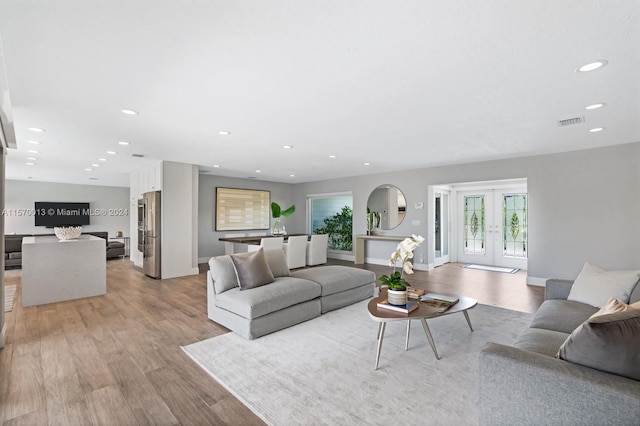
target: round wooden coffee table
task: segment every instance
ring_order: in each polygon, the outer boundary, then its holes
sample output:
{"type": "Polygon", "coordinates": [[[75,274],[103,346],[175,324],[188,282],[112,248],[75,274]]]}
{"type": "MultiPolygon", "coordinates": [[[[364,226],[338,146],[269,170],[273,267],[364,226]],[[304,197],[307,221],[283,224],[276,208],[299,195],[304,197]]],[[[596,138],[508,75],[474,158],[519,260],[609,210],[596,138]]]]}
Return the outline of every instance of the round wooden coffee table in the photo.
{"type": "MultiPolygon", "coordinates": [[[[377,350],[374,369],[378,368],[382,344],[387,321],[407,321],[407,330],[406,335],[405,350],[408,350],[409,334],[411,320],[420,320],[426,335],[428,341],[435,355],[436,359],[440,359],[432,336],[426,320],[461,312],[463,313],[470,329],[473,330],[469,316],[467,311],[477,305],[477,300],[464,296],[441,293],[444,295],[456,297],[460,300],[444,312],[438,312],[437,309],[427,303],[421,302],[418,308],[407,314],[383,308],[378,308],[377,303],[387,299],[386,289],[382,289],[378,297],[373,298],[368,304],[368,312],[373,320],[379,322],[377,350]]],[[[411,299],[411,301],[418,302],[415,300],[411,299]]]]}

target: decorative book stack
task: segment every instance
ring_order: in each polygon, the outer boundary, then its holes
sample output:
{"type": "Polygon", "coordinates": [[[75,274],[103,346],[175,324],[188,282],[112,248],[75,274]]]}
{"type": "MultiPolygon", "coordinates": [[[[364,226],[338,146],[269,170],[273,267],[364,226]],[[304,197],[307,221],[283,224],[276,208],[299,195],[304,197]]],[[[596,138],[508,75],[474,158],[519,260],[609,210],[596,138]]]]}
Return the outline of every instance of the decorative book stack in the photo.
{"type": "Polygon", "coordinates": [[[456,304],[460,300],[456,297],[431,293],[421,295],[420,300],[425,303],[426,303],[437,310],[437,312],[442,313],[449,309],[452,306],[456,304]]]}
{"type": "Polygon", "coordinates": [[[426,293],[423,289],[419,289],[410,287],[407,287],[406,292],[407,290],[407,297],[413,299],[418,299],[426,293]]]}
{"type": "Polygon", "coordinates": [[[409,301],[404,305],[395,305],[389,304],[387,299],[377,303],[377,307],[381,308],[407,314],[418,308],[418,303],[416,302],[409,301]]]}

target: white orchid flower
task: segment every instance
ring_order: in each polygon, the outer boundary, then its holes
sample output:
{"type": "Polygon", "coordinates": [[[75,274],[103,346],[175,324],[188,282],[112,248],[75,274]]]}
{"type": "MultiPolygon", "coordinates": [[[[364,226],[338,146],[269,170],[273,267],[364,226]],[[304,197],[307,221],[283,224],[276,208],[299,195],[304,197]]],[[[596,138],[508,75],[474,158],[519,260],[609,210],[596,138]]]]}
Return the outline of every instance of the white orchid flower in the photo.
{"type": "Polygon", "coordinates": [[[408,274],[413,274],[413,264],[410,262],[405,262],[403,267],[403,271],[408,274]]]}

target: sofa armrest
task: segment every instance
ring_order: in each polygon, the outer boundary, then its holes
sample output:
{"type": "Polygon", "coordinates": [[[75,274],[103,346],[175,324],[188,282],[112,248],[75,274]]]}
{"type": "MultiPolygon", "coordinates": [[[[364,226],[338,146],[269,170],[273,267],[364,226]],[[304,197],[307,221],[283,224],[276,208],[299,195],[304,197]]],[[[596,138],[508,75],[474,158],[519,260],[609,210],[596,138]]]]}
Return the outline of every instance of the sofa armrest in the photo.
{"type": "Polygon", "coordinates": [[[545,289],[545,300],[556,299],[561,299],[566,300],[569,294],[574,281],[570,280],[556,279],[552,278],[546,280],[545,289]]]}
{"type": "Polygon", "coordinates": [[[543,355],[495,343],[489,343],[481,350],[479,362],[479,420],[481,425],[512,425],[516,419],[519,425],[560,424],[569,425],[597,425],[614,424],[619,425],[636,424],[640,415],[640,382],[543,355]]]}

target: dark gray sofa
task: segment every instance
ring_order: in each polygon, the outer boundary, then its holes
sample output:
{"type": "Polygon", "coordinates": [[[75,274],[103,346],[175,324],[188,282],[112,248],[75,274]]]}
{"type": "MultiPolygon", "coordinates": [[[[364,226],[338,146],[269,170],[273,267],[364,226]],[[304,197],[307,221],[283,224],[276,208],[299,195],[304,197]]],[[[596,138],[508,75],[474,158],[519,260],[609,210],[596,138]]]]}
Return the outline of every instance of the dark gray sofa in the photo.
{"type": "MultiPolygon", "coordinates": [[[[479,423],[485,425],[640,425],[640,381],[605,372],[559,359],[555,357],[560,347],[572,332],[599,309],[594,307],[567,299],[574,281],[551,279],[546,281],[545,300],[533,318],[529,328],[525,329],[511,346],[489,343],[481,350],[479,374],[479,423]]],[[[640,285],[636,284],[628,303],[640,301],[640,285]]]]}
{"type": "MultiPolygon", "coordinates": [[[[5,246],[4,250],[5,268],[20,268],[22,265],[22,241],[23,237],[49,235],[54,235],[52,234],[7,234],[5,237],[5,246]]],[[[93,235],[104,239],[106,244],[106,258],[109,259],[118,258],[125,255],[125,247],[124,243],[117,241],[109,241],[108,232],[84,232],[83,234],[93,235]]]]}

